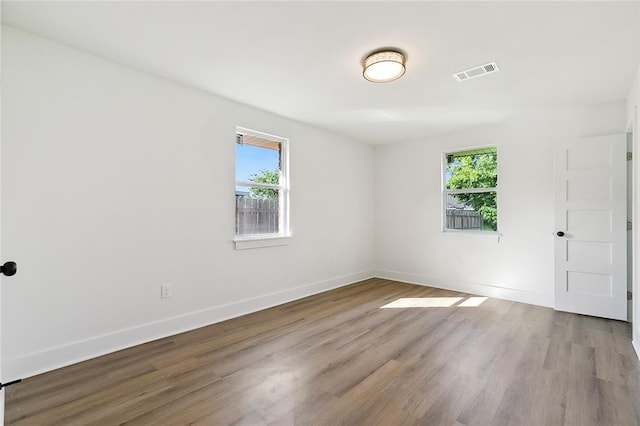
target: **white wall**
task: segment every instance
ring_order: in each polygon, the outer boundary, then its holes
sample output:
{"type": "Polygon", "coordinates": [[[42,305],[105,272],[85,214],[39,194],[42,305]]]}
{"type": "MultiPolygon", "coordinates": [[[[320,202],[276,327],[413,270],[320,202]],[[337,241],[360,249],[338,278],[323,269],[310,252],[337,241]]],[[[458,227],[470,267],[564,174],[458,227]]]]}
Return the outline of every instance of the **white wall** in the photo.
{"type": "Polygon", "coordinates": [[[554,279],[553,272],[554,217],[553,188],[553,147],[556,143],[577,138],[624,132],[625,103],[619,102],[581,110],[529,111],[512,117],[503,125],[426,138],[419,141],[381,146],[376,151],[376,253],[377,275],[422,284],[464,291],[547,306],[553,306],[554,279]],[[497,144],[499,166],[498,225],[502,237],[441,231],[441,160],[443,152],[465,148],[497,144]]]}
{"type": "Polygon", "coordinates": [[[635,107],[639,104],[640,96],[640,68],[630,88],[629,93],[627,99],[627,110],[626,108],[627,116],[627,122],[630,126],[634,121],[635,107]]]}
{"type": "Polygon", "coordinates": [[[2,306],[4,379],[10,380],[268,306],[369,277],[373,264],[373,148],[287,119],[229,101],[9,28],[3,28],[2,43],[3,74],[2,143],[2,258],[17,260],[20,274],[3,282],[2,306]],[[294,236],[289,246],[239,251],[233,249],[234,219],[234,142],[236,125],[290,138],[291,150],[292,231],[294,236]],[[162,283],[173,283],[173,299],[161,300],[159,290],[162,283]]]}

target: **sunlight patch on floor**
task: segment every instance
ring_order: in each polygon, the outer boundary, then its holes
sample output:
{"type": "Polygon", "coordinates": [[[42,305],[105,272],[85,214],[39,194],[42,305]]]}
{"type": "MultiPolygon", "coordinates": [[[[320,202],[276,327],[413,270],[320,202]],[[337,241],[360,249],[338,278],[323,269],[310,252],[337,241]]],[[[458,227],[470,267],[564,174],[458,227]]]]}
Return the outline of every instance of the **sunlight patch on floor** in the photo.
{"type": "Polygon", "coordinates": [[[479,306],[485,301],[489,298],[487,297],[469,297],[464,301],[457,306],[464,307],[475,307],[479,306]]]}
{"type": "Polygon", "coordinates": [[[426,307],[450,307],[464,298],[460,297],[423,297],[421,298],[401,298],[383,306],[380,308],[403,308],[426,307]]]}
{"type": "Polygon", "coordinates": [[[456,305],[460,307],[476,307],[481,305],[484,301],[488,299],[487,297],[470,297],[466,298],[462,297],[422,297],[418,298],[400,298],[381,307],[381,309],[396,308],[418,308],[441,307],[450,307],[456,305]]]}

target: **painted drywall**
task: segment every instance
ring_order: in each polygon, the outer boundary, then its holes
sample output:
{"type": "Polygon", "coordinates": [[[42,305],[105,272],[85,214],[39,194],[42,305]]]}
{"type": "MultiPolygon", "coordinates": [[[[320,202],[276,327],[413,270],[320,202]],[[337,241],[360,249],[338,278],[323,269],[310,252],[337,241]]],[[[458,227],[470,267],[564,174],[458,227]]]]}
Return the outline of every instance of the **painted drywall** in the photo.
{"type": "Polygon", "coordinates": [[[640,70],[639,70],[629,90],[626,105],[626,111],[627,123],[630,124],[634,122],[635,106],[639,105],[640,95],[640,70]]]}
{"type": "Polygon", "coordinates": [[[625,132],[625,102],[620,102],[577,110],[527,111],[512,117],[503,125],[465,131],[417,141],[381,146],[376,151],[376,255],[377,275],[412,282],[553,307],[553,255],[554,231],[553,146],[557,143],[578,138],[625,132]],[[498,205],[499,213],[498,226],[501,236],[441,231],[441,160],[443,152],[485,145],[498,145],[499,181],[498,205]]]}
{"type": "Polygon", "coordinates": [[[17,260],[21,272],[3,286],[2,308],[4,380],[23,377],[138,343],[242,314],[371,276],[373,261],[373,148],[317,129],[198,91],[5,26],[2,37],[3,106],[2,111],[2,247],[4,258],[17,260]],[[293,236],[288,246],[238,251],[234,250],[234,145],[236,125],[290,138],[291,169],[291,225],[293,236]],[[160,284],[173,284],[173,299],[160,300],[160,284]]]}

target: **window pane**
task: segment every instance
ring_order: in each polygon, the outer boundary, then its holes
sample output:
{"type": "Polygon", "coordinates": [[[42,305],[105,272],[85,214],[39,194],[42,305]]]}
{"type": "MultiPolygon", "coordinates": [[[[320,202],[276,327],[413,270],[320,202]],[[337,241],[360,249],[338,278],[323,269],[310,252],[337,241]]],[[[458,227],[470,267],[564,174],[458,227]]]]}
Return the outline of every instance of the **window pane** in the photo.
{"type": "MultiPolygon", "coordinates": [[[[275,184],[279,184],[280,174],[280,159],[281,143],[252,136],[238,134],[236,146],[236,181],[275,184]]],[[[241,190],[237,186],[236,191],[241,190]]]]}
{"type": "Polygon", "coordinates": [[[240,191],[236,190],[236,235],[265,234],[279,233],[279,195],[277,190],[266,188],[244,188],[240,191]],[[255,198],[251,194],[257,191],[272,191],[271,196],[267,197],[260,196],[255,198]]]}
{"type": "Polygon", "coordinates": [[[497,187],[497,152],[495,148],[485,148],[475,150],[446,154],[446,164],[445,177],[446,189],[492,188],[497,187]]]}
{"type": "Polygon", "coordinates": [[[447,195],[445,214],[445,228],[455,230],[497,231],[497,193],[493,190],[492,192],[474,193],[452,194],[447,195]]]}

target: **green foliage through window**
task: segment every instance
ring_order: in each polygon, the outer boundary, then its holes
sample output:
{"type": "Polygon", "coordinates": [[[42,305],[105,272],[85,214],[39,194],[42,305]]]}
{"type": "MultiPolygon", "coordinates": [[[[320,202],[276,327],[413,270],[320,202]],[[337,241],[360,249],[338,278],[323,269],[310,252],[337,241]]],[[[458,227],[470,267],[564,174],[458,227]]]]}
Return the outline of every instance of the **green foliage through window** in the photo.
{"type": "MultiPolygon", "coordinates": [[[[255,183],[268,184],[279,184],[279,170],[271,170],[261,169],[259,172],[251,174],[248,180],[255,183]]],[[[251,197],[263,199],[278,199],[278,190],[270,188],[263,188],[251,187],[250,190],[251,197]]]]}

